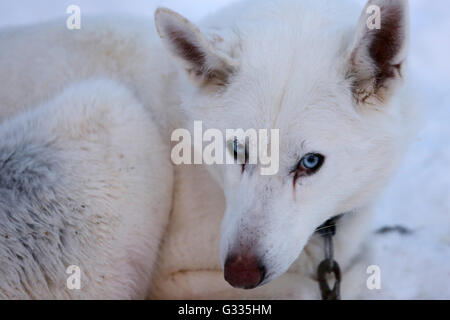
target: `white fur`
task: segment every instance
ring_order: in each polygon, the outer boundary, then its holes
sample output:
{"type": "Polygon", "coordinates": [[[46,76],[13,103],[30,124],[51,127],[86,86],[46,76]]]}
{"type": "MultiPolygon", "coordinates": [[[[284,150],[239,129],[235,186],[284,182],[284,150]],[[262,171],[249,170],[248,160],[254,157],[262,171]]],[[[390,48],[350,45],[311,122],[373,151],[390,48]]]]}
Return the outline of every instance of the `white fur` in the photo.
{"type": "MultiPolygon", "coordinates": [[[[324,1],[266,1],[257,3],[247,1],[231,7],[209,18],[201,26],[203,40],[206,34],[221,56],[226,54],[236,70],[224,89],[202,83],[201,90],[181,82],[182,106],[188,116],[187,127],[192,126],[193,120],[202,120],[205,128],[258,128],[280,128],[280,173],[273,177],[260,177],[252,167],[242,176],[240,166],[207,167],[223,189],[225,197],[220,197],[220,207],[211,181],[200,185],[193,170],[181,169],[177,176],[177,190],[171,224],[163,250],[163,264],[160,269],[167,277],[159,279],[158,291],[153,296],[182,298],[195,297],[318,298],[318,290],[302,277],[314,278],[317,266],[323,256],[322,240],[313,234],[315,228],[331,217],[346,212],[353,212],[341,220],[336,242],[336,256],[342,267],[349,273],[361,251],[370,223],[372,201],[390,176],[402,153],[408,131],[407,114],[411,108],[399,91],[392,91],[397,95],[375,98],[364,104],[354,99],[351,89],[351,80],[345,76],[363,26],[356,24],[361,13],[340,2],[324,1]],[[269,276],[264,283],[274,280],[271,284],[249,292],[232,289],[222,279],[222,266],[230,252],[249,251],[264,261],[269,276]],[[307,152],[321,152],[327,156],[325,167],[314,176],[302,179],[293,192],[290,170],[307,152]],[[217,231],[219,216],[223,212],[220,261],[214,254],[214,248],[219,242],[217,231]],[[207,249],[203,239],[209,239],[207,249]],[[198,203],[202,206],[199,214],[198,203]]],[[[356,297],[361,293],[354,288],[365,286],[366,274],[358,274],[358,278],[344,275],[344,286],[353,287],[345,297],[356,297]]],[[[163,9],[159,14],[164,16],[164,27],[171,15],[175,28],[193,30],[187,21],[163,9]]],[[[179,59],[180,53],[169,44],[168,48],[179,59]]],[[[395,59],[405,61],[403,49],[395,59]]],[[[394,79],[389,85],[398,88],[399,79],[394,79]]],[[[215,51],[208,46],[203,49],[210,55],[215,51]]],[[[206,70],[213,69],[209,57],[206,70]]]]}
{"type": "MultiPolygon", "coordinates": [[[[140,157],[140,169],[117,178],[108,171],[106,163],[78,161],[73,172],[90,172],[86,175],[120,185],[134,177],[142,182],[127,196],[120,195],[114,198],[124,208],[110,215],[124,223],[120,231],[130,236],[130,246],[122,242],[95,242],[99,230],[86,231],[90,246],[79,246],[77,252],[86,257],[84,262],[97,275],[102,274],[96,263],[107,263],[106,272],[122,278],[111,282],[112,291],[101,281],[89,291],[81,291],[79,297],[142,297],[147,281],[138,281],[136,276],[147,278],[141,273],[133,273],[133,263],[120,260],[125,246],[129,253],[144,254],[140,247],[148,243],[145,267],[150,276],[158,240],[168,215],[171,180],[167,153],[154,151],[163,150],[172,129],[180,127],[192,128],[193,120],[203,120],[205,128],[280,128],[280,171],[277,176],[267,177],[247,173],[242,176],[240,166],[217,166],[204,168],[185,166],[175,167],[174,193],[170,224],[164,236],[150,296],[156,298],[319,298],[314,275],[323,252],[321,239],[313,234],[315,228],[334,215],[350,211],[355,212],[342,219],[336,239],[336,257],[344,271],[344,298],[360,296],[359,288],[365,283],[366,274],[352,273],[370,222],[371,203],[390,175],[404,146],[408,106],[398,90],[384,100],[375,99],[371,105],[358,104],[351,92],[351,78],[346,76],[358,34],[357,23],[361,11],[340,1],[323,1],[263,0],[238,3],[205,20],[198,28],[180,16],[166,9],[158,10],[156,23],[163,42],[158,40],[151,23],[135,19],[94,19],[84,22],[82,31],[68,31],[55,23],[5,30],[0,33],[0,58],[1,104],[0,120],[6,128],[23,126],[24,115],[17,120],[8,118],[45,101],[73,82],[99,76],[115,79],[126,85],[154,121],[137,116],[151,132],[141,134],[131,131],[117,137],[124,138],[106,149],[114,151],[127,147],[131,157],[140,157]],[[222,262],[231,249],[249,247],[265,261],[271,283],[250,292],[231,288],[223,279],[222,262]],[[309,152],[323,152],[326,156],[325,166],[315,176],[300,180],[294,192],[290,171],[302,155],[309,152]],[[183,59],[169,37],[168,27],[187,33],[186,37],[205,53],[205,65],[199,66],[183,59]],[[100,248],[118,249],[117,255],[101,259],[83,252],[100,248]],[[162,206],[150,211],[133,209],[138,201],[162,206]],[[138,238],[136,228],[151,225],[146,233],[138,238]],[[153,122],[157,125],[163,140],[158,140],[153,122]],[[132,215],[141,222],[136,224],[127,219],[132,215]],[[122,268],[116,267],[115,261],[123,262],[122,268]],[[166,52],[172,52],[176,59],[170,58],[166,52]]],[[[93,84],[87,83],[82,91],[88,105],[94,106],[105,98],[93,84]]],[[[127,118],[128,110],[110,110],[128,130],[136,130],[136,124],[127,118]]],[[[34,280],[21,296],[41,297],[42,285],[34,280]]],[[[85,137],[81,135],[76,142],[62,143],[67,147],[57,154],[63,157],[73,154],[71,144],[83,143],[85,137]]],[[[113,105],[119,108],[129,105],[129,94],[119,94],[113,105]]],[[[104,230],[106,238],[114,236],[114,224],[107,223],[104,230]]],[[[76,101],[67,100],[66,108],[75,110],[79,98],[69,94],[76,101]]],[[[99,151],[86,154],[101,160],[103,145],[98,142],[99,151]]],[[[79,199],[96,199],[95,193],[81,193],[79,199]]],[[[55,290],[49,296],[68,297],[67,292],[55,290]]],[[[44,138],[59,137],[59,131],[44,134],[44,138]]],[[[107,187],[96,191],[104,195],[114,191],[107,187]]],[[[119,208],[116,204],[109,203],[107,208],[119,208]]]]}
{"type": "Polygon", "coordinates": [[[49,102],[3,123],[0,127],[1,140],[0,147],[1,184],[0,217],[0,298],[19,299],[79,298],[90,299],[144,298],[148,290],[158,247],[167,221],[171,195],[171,168],[160,154],[167,154],[167,146],[161,144],[158,131],[143,108],[126,88],[109,80],[90,80],[71,86],[49,102]],[[69,290],[66,286],[66,268],[75,264],[81,268],[81,290],[69,290]]]}

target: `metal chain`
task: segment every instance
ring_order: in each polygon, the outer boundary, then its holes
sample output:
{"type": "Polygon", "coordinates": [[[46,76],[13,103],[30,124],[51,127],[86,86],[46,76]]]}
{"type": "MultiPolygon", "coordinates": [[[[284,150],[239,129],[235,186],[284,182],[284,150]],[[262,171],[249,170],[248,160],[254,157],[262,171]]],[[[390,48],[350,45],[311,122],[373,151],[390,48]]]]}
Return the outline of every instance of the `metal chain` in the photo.
{"type": "Polygon", "coordinates": [[[321,292],[322,300],[341,300],[340,293],[341,273],[339,265],[334,259],[334,255],[333,238],[336,232],[336,220],[339,218],[334,218],[329,220],[324,224],[318,228],[317,232],[321,234],[324,239],[324,246],[325,258],[319,265],[317,272],[319,287],[321,292]],[[333,287],[331,289],[328,283],[327,278],[330,274],[334,275],[335,282],[333,287]]]}

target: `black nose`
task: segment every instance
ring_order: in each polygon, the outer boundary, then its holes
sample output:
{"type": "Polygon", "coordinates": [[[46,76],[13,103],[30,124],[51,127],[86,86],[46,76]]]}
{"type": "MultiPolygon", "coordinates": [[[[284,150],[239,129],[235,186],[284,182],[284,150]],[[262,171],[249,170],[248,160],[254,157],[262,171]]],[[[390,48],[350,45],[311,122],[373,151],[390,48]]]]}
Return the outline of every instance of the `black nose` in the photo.
{"type": "Polygon", "coordinates": [[[248,289],[252,289],[258,286],[264,279],[266,273],[265,268],[255,257],[248,255],[232,255],[227,258],[225,263],[224,274],[225,280],[231,285],[236,288],[248,289]]]}

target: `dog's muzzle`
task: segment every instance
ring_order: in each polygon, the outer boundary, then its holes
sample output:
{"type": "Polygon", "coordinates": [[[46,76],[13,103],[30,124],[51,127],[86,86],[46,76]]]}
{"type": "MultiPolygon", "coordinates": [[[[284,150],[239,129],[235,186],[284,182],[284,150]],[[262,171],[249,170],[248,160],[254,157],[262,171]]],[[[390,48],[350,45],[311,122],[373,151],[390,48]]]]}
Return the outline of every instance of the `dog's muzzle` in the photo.
{"type": "Polygon", "coordinates": [[[224,276],[226,281],[231,285],[236,288],[247,289],[252,289],[256,287],[261,284],[265,277],[266,273],[265,267],[260,263],[258,259],[252,256],[248,255],[232,255],[227,258],[225,263],[224,272],[224,276]]]}

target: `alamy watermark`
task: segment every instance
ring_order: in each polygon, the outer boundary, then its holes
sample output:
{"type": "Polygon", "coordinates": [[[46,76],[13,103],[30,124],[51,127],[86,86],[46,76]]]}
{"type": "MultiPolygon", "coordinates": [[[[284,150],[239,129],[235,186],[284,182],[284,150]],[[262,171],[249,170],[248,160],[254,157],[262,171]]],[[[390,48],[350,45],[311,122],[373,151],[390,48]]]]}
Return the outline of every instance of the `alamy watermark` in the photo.
{"type": "Polygon", "coordinates": [[[172,162],[176,165],[185,164],[207,164],[205,165],[224,164],[259,165],[261,175],[276,175],[279,170],[279,129],[246,129],[226,129],[224,134],[220,129],[208,129],[203,132],[203,125],[202,121],[194,121],[193,138],[191,132],[186,129],[177,129],[172,132],[171,141],[178,143],[172,148],[171,155],[172,162]],[[192,144],[194,148],[194,154],[192,158],[192,144]]]}
{"type": "Polygon", "coordinates": [[[367,280],[366,283],[368,289],[371,290],[381,290],[381,268],[377,265],[371,265],[366,269],[366,273],[370,275],[367,280]]]}
{"type": "MultiPolygon", "coordinates": [[[[67,7],[66,12],[69,16],[66,21],[66,25],[67,29],[72,30],[81,30],[81,10],[80,6],[71,4],[67,7]]],[[[366,24],[369,30],[375,30],[373,29],[380,30],[381,28],[381,8],[377,5],[369,5],[366,10],[366,14],[370,16],[367,18],[366,24]]]]}
{"type": "Polygon", "coordinates": [[[71,15],[67,18],[66,23],[67,29],[72,30],[80,30],[81,28],[81,8],[77,5],[69,5],[66,10],[66,13],[71,15]]]}
{"type": "Polygon", "coordinates": [[[366,10],[366,14],[369,15],[366,24],[369,30],[380,30],[381,28],[381,9],[379,6],[375,5],[369,5],[366,10]]]}
{"type": "Polygon", "coordinates": [[[66,285],[69,290],[80,290],[81,288],[81,270],[79,266],[75,265],[69,265],[66,270],[66,274],[70,274],[66,281],[66,285]]]}

